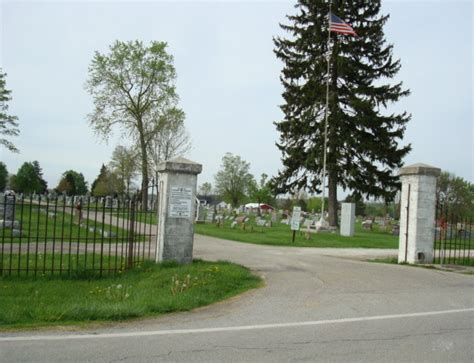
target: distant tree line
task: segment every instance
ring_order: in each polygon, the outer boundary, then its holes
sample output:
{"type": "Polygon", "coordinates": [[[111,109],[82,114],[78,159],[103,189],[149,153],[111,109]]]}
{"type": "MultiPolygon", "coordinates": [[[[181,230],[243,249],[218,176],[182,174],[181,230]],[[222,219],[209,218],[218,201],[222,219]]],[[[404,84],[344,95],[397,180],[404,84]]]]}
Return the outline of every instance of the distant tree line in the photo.
{"type": "MultiPolygon", "coordinates": [[[[222,164],[214,179],[214,187],[208,182],[201,184],[197,193],[203,196],[214,195],[236,208],[247,202],[267,203],[279,209],[290,210],[295,206],[301,207],[303,211],[319,213],[321,209],[321,196],[309,196],[304,189],[298,189],[277,198],[278,190],[274,189],[266,174],[262,174],[260,181],[256,182],[255,178],[250,172],[250,164],[239,156],[228,153],[222,158],[222,164]]],[[[467,218],[474,218],[474,184],[448,172],[442,172],[438,179],[437,198],[440,207],[449,209],[450,213],[467,218]]],[[[389,216],[398,219],[400,212],[400,203],[392,200],[370,201],[363,200],[359,195],[353,194],[345,197],[344,202],[351,202],[356,204],[356,215],[362,216],[379,217],[389,216]]]]}

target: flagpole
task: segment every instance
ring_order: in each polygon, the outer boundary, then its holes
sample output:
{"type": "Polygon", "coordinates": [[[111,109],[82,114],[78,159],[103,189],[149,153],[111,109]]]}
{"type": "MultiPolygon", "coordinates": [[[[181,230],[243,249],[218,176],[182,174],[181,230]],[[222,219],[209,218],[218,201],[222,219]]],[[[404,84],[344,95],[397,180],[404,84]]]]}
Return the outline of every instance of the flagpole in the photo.
{"type": "Polygon", "coordinates": [[[321,215],[320,222],[322,227],[325,222],[324,217],[325,203],[325,197],[326,175],[326,169],[327,147],[327,129],[328,125],[329,103],[329,95],[330,73],[330,59],[331,55],[330,44],[330,34],[331,10],[332,2],[333,1],[329,0],[328,25],[327,55],[327,69],[326,92],[326,103],[325,112],[324,135],[323,165],[322,186],[322,202],[321,215]]]}

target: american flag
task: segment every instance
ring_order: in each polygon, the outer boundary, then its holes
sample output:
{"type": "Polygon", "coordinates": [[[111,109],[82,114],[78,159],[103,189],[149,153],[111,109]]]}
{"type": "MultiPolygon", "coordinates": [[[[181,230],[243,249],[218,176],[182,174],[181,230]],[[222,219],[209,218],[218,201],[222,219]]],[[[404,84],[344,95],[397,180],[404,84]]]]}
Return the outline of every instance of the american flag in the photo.
{"type": "Polygon", "coordinates": [[[357,36],[357,35],[353,28],[348,24],[332,13],[330,13],[330,25],[329,30],[336,33],[348,35],[352,35],[357,36]]]}

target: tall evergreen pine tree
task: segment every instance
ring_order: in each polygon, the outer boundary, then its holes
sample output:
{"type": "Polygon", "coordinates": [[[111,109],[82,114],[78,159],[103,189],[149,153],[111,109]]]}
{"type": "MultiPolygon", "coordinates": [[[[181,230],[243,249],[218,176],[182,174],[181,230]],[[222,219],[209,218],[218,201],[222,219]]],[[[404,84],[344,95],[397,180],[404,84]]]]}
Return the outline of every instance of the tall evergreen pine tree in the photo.
{"type": "MultiPolygon", "coordinates": [[[[380,0],[332,0],[332,11],[356,30],[359,37],[331,34],[330,61],[330,77],[327,162],[327,174],[329,225],[337,225],[337,186],[352,190],[355,199],[365,195],[391,200],[399,187],[398,178],[393,175],[393,169],[402,166],[402,159],[411,149],[410,145],[402,147],[398,146],[410,117],[407,113],[388,115],[385,109],[388,104],[408,95],[410,91],[402,89],[402,82],[392,85],[384,82],[396,75],[400,68],[400,61],[392,58],[393,46],[385,43],[383,27],[389,17],[379,15],[380,0]]],[[[321,192],[322,184],[325,104],[326,100],[328,18],[329,4],[327,0],[299,0],[296,6],[298,14],[287,17],[292,24],[280,26],[292,36],[288,39],[278,37],[274,39],[276,56],[284,63],[281,79],[284,87],[283,97],[285,101],[281,108],[285,116],[282,121],[274,122],[281,136],[277,145],[282,153],[283,168],[272,181],[273,187],[280,192],[290,192],[304,187],[311,192],[321,192]]]]}

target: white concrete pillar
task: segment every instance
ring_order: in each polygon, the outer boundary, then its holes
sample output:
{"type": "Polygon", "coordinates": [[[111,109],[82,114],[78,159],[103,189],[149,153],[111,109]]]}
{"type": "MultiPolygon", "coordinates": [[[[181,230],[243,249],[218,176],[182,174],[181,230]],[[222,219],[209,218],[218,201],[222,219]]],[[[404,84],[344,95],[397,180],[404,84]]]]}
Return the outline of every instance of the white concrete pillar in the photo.
{"type": "Polygon", "coordinates": [[[174,260],[180,263],[191,263],[193,256],[194,218],[195,214],[196,198],[197,176],[202,170],[202,165],[183,158],[176,158],[162,163],[158,166],[159,176],[159,199],[158,222],[156,260],[158,262],[174,260]]]}
{"type": "Polygon", "coordinates": [[[402,186],[400,204],[400,222],[399,251],[398,262],[417,263],[432,263],[434,251],[435,222],[436,192],[437,179],[441,170],[437,168],[423,164],[414,164],[400,169],[399,175],[401,179],[402,186]]]}
{"type": "Polygon", "coordinates": [[[351,237],[354,235],[355,223],[355,203],[342,203],[341,212],[341,219],[340,236],[346,236],[351,237]]]}

